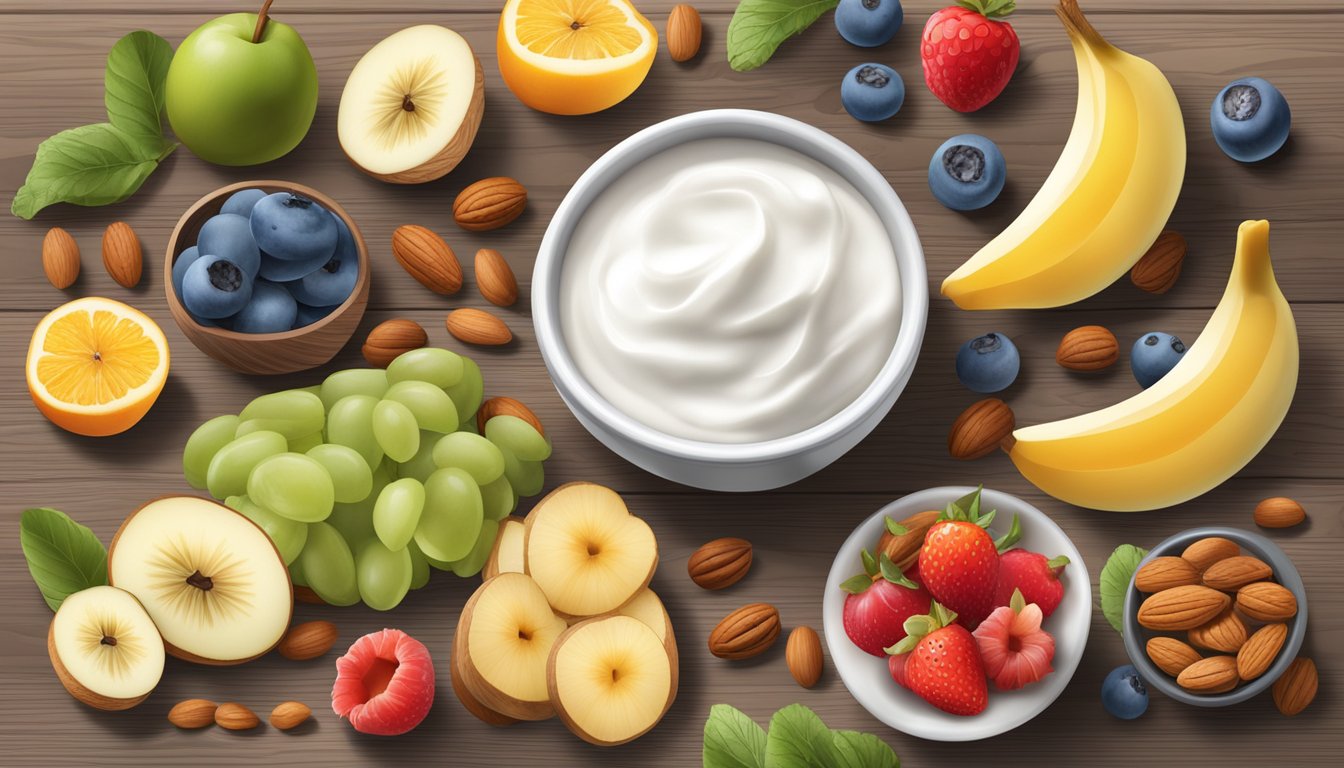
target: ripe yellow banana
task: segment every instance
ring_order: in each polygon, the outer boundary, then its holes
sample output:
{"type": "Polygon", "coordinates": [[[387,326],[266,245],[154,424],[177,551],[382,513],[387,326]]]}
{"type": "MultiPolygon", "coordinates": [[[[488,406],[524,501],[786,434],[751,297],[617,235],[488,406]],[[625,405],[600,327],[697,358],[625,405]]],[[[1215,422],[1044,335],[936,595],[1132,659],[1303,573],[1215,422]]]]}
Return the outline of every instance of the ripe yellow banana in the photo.
{"type": "Polygon", "coordinates": [[[1079,72],[1078,103],[1073,128],[1059,160],[1038,193],[1013,223],[947,278],[941,291],[963,309],[1041,308],[1067,305],[1095,294],[1124,274],[1157,238],[1174,206],[1183,182],[1186,159],[1186,141],[1180,108],[1169,82],[1153,64],[1108,44],[1084,17],[1075,0],[1061,0],[1056,10],[1070,36],[1079,72]]]}
{"type": "Polygon", "coordinates": [[[1170,372],[1151,387],[1119,404],[1086,415],[1016,430],[1009,455],[1021,473],[1043,491],[1066,502],[1088,508],[1117,511],[1138,511],[1168,507],[1201,495],[1225,481],[1253,459],[1278,429],[1292,401],[1298,376],[1299,354],[1294,317],[1274,278],[1268,246],[1269,222],[1245,221],[1240,226],[1232,272],[1223,297],[1196,342],[1170,372]]]}

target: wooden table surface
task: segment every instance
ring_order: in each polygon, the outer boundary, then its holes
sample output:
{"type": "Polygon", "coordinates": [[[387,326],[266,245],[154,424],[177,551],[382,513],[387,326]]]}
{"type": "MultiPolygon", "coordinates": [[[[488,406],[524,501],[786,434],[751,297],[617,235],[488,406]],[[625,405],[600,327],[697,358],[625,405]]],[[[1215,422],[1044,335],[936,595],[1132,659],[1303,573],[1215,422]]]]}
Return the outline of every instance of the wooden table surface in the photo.
{"type": "MultiPolygon", "coordinates": [[[[207,165],[182,147],[129,202],[105,208],[53,207],[30,223],[0,214],[4,275],[0,303],[0,476],[6,534],[0,544],[1,765],[23,765],[696,765],[709,705],[726,701],[763,722],[781,705],[805,702],[831,726],[875,731],[908,765],[1324,765],[1344,754],[1344,567],[1344,439],[1340,242],[1344,239],[1344,110],[1338,90],[1344,20],[1338,0],[1085,0],[1094,24],[1115,44],[1154,61],[1169,76],[1185,112],[1190,154],[1184,190],[1170,223],[1191,243],[1184,274],[1167,296],[1146,295],[1124,280],[1081,304],[1050,311],[969,313],[934,298],[923,351],[911,383],[883,424],[850,454],[817,475],[778,492],[742,495],[697,492],[648,475],[603,448],[580,427],[556,396],[537,352],[526,300],[506,315],[519,341],[503,351],[470,351],[483,366],[488,393],[516,395],[536,409],[555,441],[546,487],[582,478],[612,485],[656,529],[663,558],[653,585],[667,601],[682,650],[680,697],[657,730],[628,746],[603,750],[579,741],[553,720],[499,731],[474,720],[451,695],[444,670],[458,611],[477,582],[440,574],[391,613],[299,605],[297,619],[330,618],[341,627],[341,647],[367,632],[394,625],[423,640],[440,663],[439,696],[429,719],[411,735],[387,739],[357,735],[327,707],[334,655],[303,665],[272,656],[239,668],[202,668],[170,659],[161,685],[145,704],[124,714],[93,711],[70,698],[54,678],[44,645],[50,614],[28,576],[16,534],[20,510],[44,504],[64,509],[107,541],[125,515],[150,497],[189,490],[180,473],[180,450],[202,419],[238,409],[258,392],[316,383],[330,370],[362,364],[358,340],[382,319],[409,316],[429,329],[432,342],[461,350],[442,327],[448,309],[485,304],[471,285],[451,299],[430,294],[397,268],[388,245],[395,226],[417,222],[442,232],[460,255],[488,245],[505,253],[527,290],[533,255],[549,218],[576,177],[605,150],[632,132],[670,116],[715,107],[755,107],[802,119],[853,145],[881,170],[912,212],[928,259],[930,288],[1015,216],[1049,172],[1071,127],[1076,84],[1073,56],[1048,0],[1024,0],[1013,22],[1023,42],[1022,62],[1006,93],[979,114],[959,115],[941,106],[922,85],[916,45],[923,20],[943,2],[907,1],[905,26],[890,45],[869,52],[843,43],[828,16],[755,73],[733,73],[726,64],[724,37],[734,0],[703,1],[704,52],[687,66],[674,64],[663,49],[643,87],[626,102],[601,114],[564,119],[521,107],[499,79],[493,50],[499,0],[384,0],[375,7],[349,0],[280,0],[274,14],[303,35],[318,65],[322,96],[310,134],[294,153],[267,166],[239,169],[207,165]],[[890,499],[930,485],[980,483],[1021,496],[1050,514],[1078,544],[1093,583],[1110,550],[1124,541],[1146,546],[1187,527],[1212,523],[1250,527],[1254,502],[1271,494],[1296,497],[1309,509],[1310,525],[1272,535],[1296,561],[1311,595],[1311,619],[1305,648],[1322,670],[1321,692],[1312,708],[1288,721],[1266,696],[1225,710],[1191,709],[1155,695],[1144,719],[1122,723],[1103,712],[1097,692],[1105,673],[1126,661],[1121,641],[1097,611],[1083,662],[1063,695],[1035,721],[989,741],[959,745],[923,741],[884,727],[858,706],[829,666],[815,690],[797,688],[785,670],[782,642],[758,659],[732,664],[709,656],[704,639],[722,614],[748,601],[774,602],[788,627],[820,626],[824,579],[835,551],[855,524],[890,499]],[[1168,511],[1130,515],[1081,511],[1034,491],[1001,455],[967,464],[948,459],[944,439],[952,419],[977,397],[957,385],[951,361],[960,342],[988,330],[1007,332],[1023,351],[1022,377],[1005,395],[1024,424],[1095,410],[1137,390],[1125,364],[1095,378],[1070,375],[1052,361],[1062,333],[1091,322],[1112,328],[1125,346],[1146,330],[1166,330],[1193,341],[1222,292],[1240,220],[1270,218],[1276,273],[1297,317],[1303,362],[1296,402],[1274,441],[1234,479],[1202,498],[1168,511]],[[251,178],[291,179],[321,189],[344,203],[370,242],[374,273],[370,308],[352,344],[323,369],[270,379],[238,375],[203,355],[182,337],[165,307],[160,256],[178,216],[198,197],[222,184],[251,178]],[[344,79],[363,51],[397,28],[434,22],[458,29],[475,47],[485,68],[487,109],[475,147],[457,171],[425,187],[390,186],[366,177],[346,162],[337,145],[334,116],[344,79]],[[41,315],[67,299],[99,294],[137,305],[163,325],[172,349],[172,373],[157,407],[130,433],[99,440],[66,434],[44,420],[30,403],[21,371],[29,334],[41,315]],[[1241,75],[1264,75],[1283,91],[1294,109],[1293,137],[1277,156],[1256,166],[1238,165],[1215,148],[1207,108],[1220,86],[1241,75]],[[976,214],[951,213],[933,200],[924,181],[928,158],[945,137],[964,131],[982,132],[1000,143],[1011,177],[999,202],[976,214]],[[262,712],[291,697],[312,705],[317,721],[296,733],[178,732],[164,718],[173,702],[194,696],[240,701],[262,712]],[[513,225],[495,233],[467,234],[451,224],[450,201],[465,184],[492,174],[515,176],[531,191],[527,213],[513,225]],[[907,102],[898,117],[874,126],[853,121],[840,107],[838,83],[844,70],[867,59],[890,63],[907,79],[907,102]],[[704,593],[686,578],[685,559],[702,542],[728,534],[754,541],[757,561],[748,579],[724,593],[704,593]],[[146,277],[133,291],[115,286],[98,262],[100,232],[116,219],[132,224],[146,246],[146,277]],[[39,260],[41,236],[51,225],[68,228],[83,250],[83,276],[64,294],[45,282],[39,260]]],[[[252,5],[168,0],[5,0],[0,3],[0,202],[7,208],[42,137],[101,118],[103,62],[111,43],[129,30],[147,27],[175,44],[206,19],[252,5]]],[[[671,0],[640,0],[640,6],[661,31],[671,0]]]]}

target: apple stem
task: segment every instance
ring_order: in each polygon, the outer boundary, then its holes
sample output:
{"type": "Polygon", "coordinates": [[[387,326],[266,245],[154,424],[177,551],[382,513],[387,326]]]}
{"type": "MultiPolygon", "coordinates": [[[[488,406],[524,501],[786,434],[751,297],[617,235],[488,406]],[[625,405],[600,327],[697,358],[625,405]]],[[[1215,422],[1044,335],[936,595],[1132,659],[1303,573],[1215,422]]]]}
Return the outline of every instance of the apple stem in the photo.
{"type": "Polygon", "coordinates": [[[268,12],[273,0],[264,0],[263,4],[258,14],[257,23],[251,41],[254,45],[260,42],[264,32],[268,19],[268,12]]]}

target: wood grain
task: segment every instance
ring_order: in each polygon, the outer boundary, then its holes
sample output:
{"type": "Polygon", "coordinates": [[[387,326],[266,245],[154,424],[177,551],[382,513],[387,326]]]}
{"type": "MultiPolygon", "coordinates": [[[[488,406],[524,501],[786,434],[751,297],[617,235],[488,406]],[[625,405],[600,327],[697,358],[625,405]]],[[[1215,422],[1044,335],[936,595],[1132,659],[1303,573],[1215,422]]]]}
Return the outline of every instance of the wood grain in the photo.
{"type": "MultiPolygon", "coordinates": [[[[1125,281],[1074,307],[1040,312],[963,313],[935,295],[941,279],[1014,217],[1049,172],[1069,131],[1076,99],[1073,57],[1048,2],[1027,0],[1013,21],[1025,44],[1020,70],[1001,99],[977,115],[957,115],[938,104],[922,85],[915,42],[925,16],[945,2],[906,2],[906,24],[892,44],[869,52],[843,44],[825,18],[756,73],[734,73],[726,66],[723,42],[733,0],[698,2],[706,24],[704,53],[684,66],[661,53],[645,86],[624,104],[594,117],[556,118],[522,108],[500,81],[493,53],[498,0],[389,0],[372,13],[350,0],[281,0],[275,14],[298,27],[318,61],[322,97],[310,137],[289,157],[252,170],[208,166],[180,148],[130,202],[107,208],[53,207],[30,223],[0,215],[0,248],[6,268],[0,300],[0,480],[9,535],[0,544],[0,642],[6,696],[0,706],[0,766],[425,765],[687,766],[699,764],[701,727],[711,703],[734,703],[762,723],[782,705],[801,700],[833,726],[872,731],[896,748],[905,765],[1190,765],[1328,765],[1344,751],[1338,724],[1344,715],[1344,577],[1338,554],[1344,543],[1344,418],[1340,242],[1344,240],[1344,113],[1337,87],[1344,19],[1338,0],[1286,0],[1272,6],[1235,0],[1084,0],[1103,34],[1166,70],[1185,110],[1190,152],[1185,189],[1171,222],[1192,245],[1180,282],[1165,296],[1146,295],[1125,281]],[[631,745],[603,751],[575,739],[557,722],[525,724],[503,732],[473,720],[449,691],[445,667],[457,615],[476,581],[440,574],[393,613],[300,606],[299,619],[328,618],[342,628],[338,649],[365,632],[396,625],[426,642],[440,666],[438,700],[426,724],[405,738],[362,738],[327,708],[334,656],[301,664],[271,656],[234,670],[207,669],[171,660],[162,687],[138,709],[119,714],[90,711],[62,692],[46,659],[44,640],[50,614],[32,584],[13,532],[20,509],[41,505],[60,506],[107,540],[125,514],[155,495],[187,491],[180,468],[180,447],[196,424],[274,388],[311,384],[333,369],[363,365],[358,345],[374,324],[406,316],[428,328],[431,342],[461,350],[442,326],[449,309],[487,306],[470,276],[457,297],[435,297],[400,270],[390,252],[391,232],[407,222],[441,232],[459,253],[497,248],[519,276],[522,299],[501,313],[518,338],[502,350],[470,350],[485,371],[487,394],[515,396],[536,411],[556,446],[546,485],[586,478],[613,485],[658,533],[663,563],[654,581],[675,622],[682,659],[681,694],[661,727],[631,745]],[[696,493],[638,471],[592,440],[557,398],[536,351],[526,300],[533,255],[552,212],[575,179],[601,153],[629,134],[669,116],[716,106],[761,108],[803,119],[855,146],[881,170],[908,206],[922,236],[934,295],[924,351],[908,389],[875,434],[835,465],[784,491],[749,495],[696,493]],[[779,606],[786,630],[804,623],[820,631],[821,600],[833,554],[855,524],[892,498],[931,485],[973,482],[1017,494],[1051,514],[1080,547],[1093,583],[1108,553],[1122,541],[1145,546],[1190,526],[1221,523],[1249,528],[1259,499],[1284,494],[1306,505],[1308,524],[1270,534],[1294,559],[1312,595],[1307,649],[1322,670],[1322,693],[1313,707],[1290,721],[1278,716],[1267,696],[1218,712],[1187,708],[1156,696],[1145,718],[1125,724],[1104,714],[1096,695],[1105,673],[1126,660],[1119,638],[1097,613],[1084,662],[1061,698],[1037,720],[989,742],[955,745],[911,739],[876,722],[852,700],[829,665],[812,691],[797,688],[785,669],[782,644],[756,660],[733,664],[709,656],[704,639],[723,614],[762,599],[779,606]],[[1127,369],[1128,347],[1145,330],[1167,330],[1193,342],[1224,289],[1237,223],[1252,216],[1272,219],[1275,269],[1297,317],[1304,361],[1296,400],[1276,439],[1236,478],[1199,500],[1142,516],[1087,512],[1054,501],[1030,487],[1001,455],[963,464],[946,456],[946,427],[976,396],[957,385],[951,361],[961,341],[992,329],[1012,336],[1023,352],[1023,375],[1005,395],[1023,424],[1081,413],[1125,398],[1137,389],[1127,369]],[[136,290],[118,288],[88,256],[106,223],[127,220],[152,254],[162,253],[179,215],[202,194],[223,184],[257,178],[292,179],[326,192],[348,209],[369,243],[374,273],[368,311],[349,346],[319,370],[273,377],[248,377],[226,369],[190,345],[168,313],[157,258],[136,290]],[[343,81],[359,56],[381,37],[413,23],[441,23],[462,31],[483,60],[487,107],[476,144],[462,165],[437,183],[399,188],[370,179],[345,161],[335,139],[335,115],[343,81]],[[28,336],[43,312],[72,297],[97,294],[135,303],[163,325],[173,351],[172,373],[159,404],[126,435],[96,440],[65,434],[42,419],[29,401],[21,369],[28,336]],[[1219,153],[1208,131],[1207,106],[1225,81],[1254,73],[1276,82],[1293,105],[1294,135],[1284,152],[1260,166],[1241,166],[1219,153]],[[973,216],[943,210],[926,190],[927,159],[944,138],[966,130],[990,135],[1006,152],[1012,177],[1001,201],[973,216]],[[292,733],[177,732],[165,720],[172,703],[193,696],[239,701],[261,712],[288,698],[311,705],[315,720],[292,733]],[[837,84],[845,69],[867,58],[890,63],[906,77],[908,97],[900,116],[879,126],[856,123],[840,107],[837,84]],[[530,190],[528,212],[498,233],[470,234],[451,223],[451,200],[464,185],[494,174],[514,176],[530,190]],[[747,579],[720,594],[699,590],[685,574],[686,559],[701,543],[720,536],[741,536],[755,543],[756,563],[747,579]],[[1121,340],[1121,362],[1099,376],[1072,375],[1052,361],[1060,336],[1083,324],[1105,324],[1121,340]],[[59,224],[86,247],[80,281],[63,293],[47,284],[39,264],[42,234],[59,224]]],[[[0,9],[0,204],[8,206],[42,137],[101,117],[103,64],[107,49],[125,30],[151,28],[176,43],[206,17],[242,8],[234,2],[7,0],[0,9]]],[[[639,2],[660,31],[672,1],[639,2]]]]}

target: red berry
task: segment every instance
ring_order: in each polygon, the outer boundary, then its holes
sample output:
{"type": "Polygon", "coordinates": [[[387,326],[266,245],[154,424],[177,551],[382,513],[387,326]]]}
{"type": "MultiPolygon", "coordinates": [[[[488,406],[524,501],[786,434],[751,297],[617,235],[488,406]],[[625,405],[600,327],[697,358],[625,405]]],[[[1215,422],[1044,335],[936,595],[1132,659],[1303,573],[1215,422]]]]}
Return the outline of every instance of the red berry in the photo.
{"type": "Polygon", "coordinates": [[[987,674],[999,690],[1014,690],[1038,681],[1053,671],[1051,663],[1055,652],[1054,638],[1041,628],[1042,612],[1037,604],[1019,605],[1020,612],[1009,606],[996,608],[991,614],[973,633],[987,674]]]}
{"type": "Polygon", "coordinates": [[[976,111],[994,100],[1003,90],[1013,75],[1020,56],[1020,43],[1010,23],[996,20],[1014,10],[1013,0],[957,0],[961,4],[937,11],[929,19],[923,31],[920,50],[926,84],[937,98],[952,109],[962,112],[976,111]]]}
{"type": "Polygon", "coordinates": [[[843,611],[843,627],[850,640],[861,649],[874,656],[886,657],[885,649],[897,643],[907,635],[902,624],[911,616],[929,612],[931,597],[923,587],[913,589],[879,578],[862,593],[846,595],[843,611]]]}
{"type": "MultiPolygon", "coordinates": [[[[986,708],[988,701],[988,688],[985,671],[975,639],[968,629],[952,622],[955,617],[935,601],[927,618],[928,632],[915,641],[904,664],[903,675],[908,688],[941,710],[957,715],[969,716],[978,714],[986,708]]],[[[889,670],[896,674],[889,664],[889,670]]]]}
{"type": "Polygon", "coordinates": [[[919,555],[919,570],[925,587],[936,600],[958,614],[963,625],[974,629],[994,608],[995,586],[998,577],[999,557],[995,543],[984,529],[971,521],[946,520],[935,524],[928,532],[919,555]]]}
{"type": "Polygon", "coordinates": [[[1049,617],[1056,609],[1064,596],[1064,586],[1059,577],[1069,560],[1063,556],[1050,560],[1041,554],[1015,548],[1001,554],[999,560],[999,569],[994,606],[1008,606],[1014,590],[1020,590],[1026,602],[1038,605],[1044,617],[1049,617]]]}
{"type": "Polygon", "coordinates": [[[337,715],[347,719],[358,732],[377,735],[398,735],[414,729],[427,715],[433,702],[435,683],[433,664],[426,646],[399,630],[385,629],[359,638],[336,663],[337,675],[332,691],[332,706],[337,715]]]}

